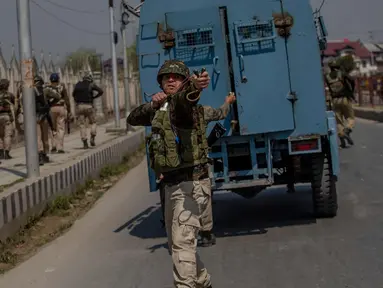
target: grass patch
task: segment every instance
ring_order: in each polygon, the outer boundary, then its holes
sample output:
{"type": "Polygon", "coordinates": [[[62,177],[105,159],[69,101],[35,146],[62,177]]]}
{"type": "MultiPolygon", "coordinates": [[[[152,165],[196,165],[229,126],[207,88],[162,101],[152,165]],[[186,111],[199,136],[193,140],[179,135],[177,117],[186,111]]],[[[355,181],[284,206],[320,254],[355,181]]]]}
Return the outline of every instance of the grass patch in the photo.
{"type": "Polygon", "coordinates": [[[97,200],[103,195],[132,168],[138,165],[142,160],[146,152],[144,143],[132,154],[126,155],[121,163],[117,165],[107,165],[100,171],[99,180],[88,179],[84,185],[79,185],[74,194],[68,195],[60,195],[48,205],[41,215],[34,217],[30,217],[27,225],[14,236],[0,243],[0,273],[4,273],[32,256],[38,252],[39,248],[55,239],[67,231],[74,223],[78,219],[91,209],[97,200]]]}

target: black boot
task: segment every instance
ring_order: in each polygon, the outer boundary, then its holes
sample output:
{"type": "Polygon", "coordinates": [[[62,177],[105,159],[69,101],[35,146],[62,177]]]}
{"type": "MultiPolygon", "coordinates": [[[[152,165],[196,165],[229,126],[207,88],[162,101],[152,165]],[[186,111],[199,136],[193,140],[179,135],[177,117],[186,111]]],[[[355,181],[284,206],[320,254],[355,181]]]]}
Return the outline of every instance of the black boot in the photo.
{"type": "Polygon", "coordinates": [[[200,237],[201,237],[199,242],[200,246],[204,247],[208,247],[216,244],[216,239],[214,234],[210,231],[201,231],[200,233],[200,237]]]}
{"type": "Polygon", "coordinates": [[[96,136],[92,135],[90,140],[90,144],[93,148],[96,144],[95,143],[95,137],[96,136]]]}
{"type": "Polygon", "coordinates": [[[4,155],[4,159],[6,159],[7,160],[12,159],[12,158],[9,151],[7,150],[5,150],[4,155]]]}
{"type": "Polygon", "coordinates": [[[351,135],[352,130],[350,128],[346,128],[345,130],[344,128],[345,138],[345,139],[349,145],[354,145],[354,143],[352,139],[350,133],[351,135]]]}
{"type": "Polygon", "coordinates": [[[57,152],[57,148],[56,147],[52,147],[51,152],[52,153],[56,153],[57,152]]]}
{"type": "Polygon", "coordinates": [[[88,149],[89,148],[87,139],[81,141],[83,141],[83,147],[84,149],[88,149]]]}
{"type": "Polygon", "coordinates": [[[346,148],[346,144],[345,137],[339,137],[340,141],[340,147],[342,148],[346,148]]]}
{"type": "Polygon", "coordinates": [[[44,152],[39,152],[39,165],[42,166],[45,164],[43,153],[44,152]]]}
{"type": "Polygon", "coordinates": [[[42,155],[44,163],[49,163],[50,161],[50,160],[46,153],[42,153],[42,155]]]}

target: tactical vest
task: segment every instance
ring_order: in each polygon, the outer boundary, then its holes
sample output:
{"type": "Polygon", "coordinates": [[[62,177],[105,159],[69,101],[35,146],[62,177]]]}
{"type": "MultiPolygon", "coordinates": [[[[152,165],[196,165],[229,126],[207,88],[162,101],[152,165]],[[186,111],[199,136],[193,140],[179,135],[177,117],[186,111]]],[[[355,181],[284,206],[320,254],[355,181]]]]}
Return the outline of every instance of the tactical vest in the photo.
{"type": "Polygon", "coordinates": [[[91,88],[91,83],[88,81],[81,81],[76,84],[73,94],[74,98],[74,99],[77,104],[83,103],[84,104],[93,104],[93,96],[91,88]]]}
{"type": "Polygon", "coordinates": [[[152,132],[149,136],[148,140],[150,164],[151,168],[157,173],[163,173],[208,163],[208,145],[205,133],[206,131],[206,125],[204,119],[204,112],[202,104],[195,106],[193,113],[197,113],[197,123],[190,129],[179,128],[172,125],[170,115],[169,102],[165,102],[161,108],[157,110],[152,121],[152,132]]]}
{"type": "Polygon", "coordinates": [[[341,71],[337,71],[337,74],[335,78],[332,78],[330,73],[326,76],[330,92],[332,97],[336,98],[337,97],[341,97],[346,95],[346,88],[344,85],[342,72],[341,71]]]}
{"type": "Polygon", "coordinates": [[[11,106],[9,93],[6,91],[0,91],[0,113],[11,113],[11,106]]]}

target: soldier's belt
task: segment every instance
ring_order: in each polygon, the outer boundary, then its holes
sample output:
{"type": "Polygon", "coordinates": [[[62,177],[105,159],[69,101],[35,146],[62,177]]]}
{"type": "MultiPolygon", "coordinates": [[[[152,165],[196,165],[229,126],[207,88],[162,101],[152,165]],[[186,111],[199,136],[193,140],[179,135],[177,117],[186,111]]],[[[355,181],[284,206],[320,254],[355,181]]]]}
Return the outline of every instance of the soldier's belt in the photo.
{"type": "Polygon", "coordinates": [[[188,168],[184,168],[176,171],[162,173],[164,177],[162,181],[165,183],[169,183],[174,184],[185,181],[197,181],[203,179],[208,178],[209,175],[208,170],[208,166],[206,165],[199,165],[197,166],[188,168]]]}

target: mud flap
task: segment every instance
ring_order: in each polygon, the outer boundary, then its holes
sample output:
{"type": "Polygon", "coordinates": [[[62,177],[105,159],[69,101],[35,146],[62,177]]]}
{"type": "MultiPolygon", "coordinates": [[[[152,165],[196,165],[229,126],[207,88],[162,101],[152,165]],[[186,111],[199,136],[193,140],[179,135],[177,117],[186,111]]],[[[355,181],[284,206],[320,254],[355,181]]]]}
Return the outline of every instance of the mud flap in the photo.
{"type": "Polygon", "coordinates": [[[335,117],[335,113],[332,111],[327,111],[328,136],[331,156],[331,162],[333,174],[334,176],[338,177],[340,170],[339,155],[338,140],[337,125],[335,117]]]}

